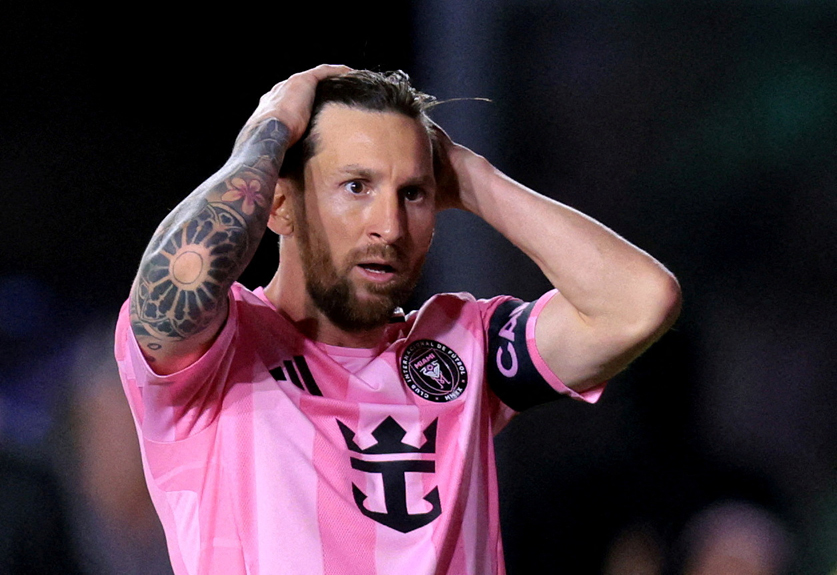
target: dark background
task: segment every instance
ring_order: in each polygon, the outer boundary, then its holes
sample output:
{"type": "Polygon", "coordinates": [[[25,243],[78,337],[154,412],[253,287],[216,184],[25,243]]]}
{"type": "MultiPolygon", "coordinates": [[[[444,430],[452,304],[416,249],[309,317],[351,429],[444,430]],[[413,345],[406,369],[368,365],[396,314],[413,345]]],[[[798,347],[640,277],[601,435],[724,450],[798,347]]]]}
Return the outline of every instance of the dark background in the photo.
{"type": "MultiPolygon", "coordinates": [[[[5,231],[0,258],[0,443],[68,476],[67,499],[74,500],[74,458],[55,446],[69,405],[88,381],[85,357],[107,352],[108,339],[87,336],[108,330],[127,292],[139,258],[156,225],[179,200],[222,165],[260,95],[290,74],[323,62],[410,73],[418,86],[442,98],[489,98],[443,104],[434,117],[452,134],[524,184],[586,212],[658,258],[680,278],[685,306],[676,328],[611,384],[597,407],[561,401],[519,416],[498,438],[504,533],[509,573],[651,573],[684,571],[704,533],[718,533],[729,543],[743,529],[756,542],[787,553],[777,572],[824,575],[837,567],[837,362],[834,345],[837,196],[837,4],[823,1],[518,1],[474,3],[440,0],[329,8],[232,5],[196,11],[136,4],[92,9],[56,3],[5,2],[0,9],[0,165],[5,231]],[[732,517],[735,534],[718,517],[732,517]]],[[[487,226],[465,214],[445,213],[416,302],[437,290],[469,290],[480,296],[508,293],[531,299],[548,287],[535,267],[487,226]]],[[[242,279],[251,288],[268,280],[276,263],[272,236],[242,279]]]]}

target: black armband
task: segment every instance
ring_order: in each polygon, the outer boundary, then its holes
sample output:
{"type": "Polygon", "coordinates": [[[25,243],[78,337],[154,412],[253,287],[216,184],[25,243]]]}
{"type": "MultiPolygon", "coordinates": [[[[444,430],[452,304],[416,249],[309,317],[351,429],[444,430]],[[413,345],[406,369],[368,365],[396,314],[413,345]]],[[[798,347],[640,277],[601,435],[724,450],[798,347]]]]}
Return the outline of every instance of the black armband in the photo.
{"type": "Polygon", "coordinates": [[[507,405],[517,411],[522,411],[530,407],[555,400],[561,396],[542,376],[535,365],[529,352],[526,335],[526,325],[537,302],[524,303],[519,300],[510,300],[497,307],[490,321],[488,335],[488,348],[486,372],[489,386],[496,395],[507,405]]]}

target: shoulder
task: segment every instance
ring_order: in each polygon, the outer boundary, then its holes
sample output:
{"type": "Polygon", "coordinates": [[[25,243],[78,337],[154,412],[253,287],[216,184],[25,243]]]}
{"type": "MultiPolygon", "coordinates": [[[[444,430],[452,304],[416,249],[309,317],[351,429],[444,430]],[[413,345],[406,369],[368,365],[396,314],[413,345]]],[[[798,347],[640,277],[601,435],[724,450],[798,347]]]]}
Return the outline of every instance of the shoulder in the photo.
{"type": "Polygon", "coordinates": [[[429,299],[417,310],[410,313],[407,317],[407,327],[413,333],[424,333],[429,331],[437,334],[448,333],[452,334],[463,329],[475,336],[488,333],[493,322],[496,322],[497,312],[509,306],[516,307],[520,305],[521,301],[509,296],[500,296],[484,299],[480,299],[469,293],[460,292],[458,293],[443,293],[435,295],[429,299]]]}
{"type": "Polygon", "coordinates": [[[509,295],[501,295],[488,298],[478,298],[467,292],[438,293],[427,300],[420,309],[410,314],[437,313],[445,313],[451,317],[456,317],[464,313],[474,313],[483,314],[490,313],[504,303],[511,301],[520,301],[509,295]]]}
{"type": "Polygon", "coordinates": [[[261,317],[262,320],[273,319],[277,316],[277,310],[264,294],[262,288],[257,288],[252,290],[237,282],[230,287],[230,295],[231,303],[235,306],[239,322],[246,324],[253,321],[259,322],[261,317]]]}
{"type": "MultiPolygon", "coordinates": [[[[224,355],[236,338],[247,337],[251,334],[257,334],[262,326],[278,315],[265,299],[259,298],[258,291],[252,291],[240,283],[234,283],[228,291],[228,312],[219,330],[207,348],[188,365],[200,364],[204,365],[208,363],[206,356],[224,355]]],[[[130,325],[130,301],[125,301],[118,317],[115,334],[114,351],[117,362],[122,370],[129,374],[132,380],[140,379],[155,383],[168,382],[167,378],[155,371],[144,356],[130,325]]],[[[180,372],[188,366],[175,371],[180,372]]]]}
{"type": "Polygon", "coordinates": [[[238,304],[260,307],[269,307],[269,304],[263,294],[261,287],[254,290],[250,289],[238,282],[234,282],[231,287],[230,290],[231,299],[238,304]]]}

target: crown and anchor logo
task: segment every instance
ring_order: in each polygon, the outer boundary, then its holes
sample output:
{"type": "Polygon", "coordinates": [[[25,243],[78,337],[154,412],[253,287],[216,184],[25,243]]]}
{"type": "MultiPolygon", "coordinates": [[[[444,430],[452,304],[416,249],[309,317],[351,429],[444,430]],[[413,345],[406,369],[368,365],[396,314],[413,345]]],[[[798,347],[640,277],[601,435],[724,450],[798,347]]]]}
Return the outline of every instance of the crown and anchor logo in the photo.
{"type": "Polygon", "coordinates": [[[438,418],[429,424],[423,431],[425,441],[419,447],[404,442],[406,431],[393,417],[388,416],[373,430],[372,435],[376,440],[375,444],[363,450],[355,442],[355,432],[342,422],[337,420],[348,449],[360,456],[350,458],[352,468],[364,472],[381,474],[383,482],[386,513],[369,510],[364,503],[368,496],[352,482],[352,487],[355,503],[363,514],[377,522],[403,533],[407,533],[424,526],[436,519],[442,513],[438,487],[434,487],[423,499],[431,505],[431,510],[425,513],[409,514],[407,507],[405,474],[409,472],[428,473],[435,473],[435,461],[423,459],[403,459],[383,461],[378,460],[372,461],[361,457],[367,455],[394,454],[435,454],[438,418]]]}

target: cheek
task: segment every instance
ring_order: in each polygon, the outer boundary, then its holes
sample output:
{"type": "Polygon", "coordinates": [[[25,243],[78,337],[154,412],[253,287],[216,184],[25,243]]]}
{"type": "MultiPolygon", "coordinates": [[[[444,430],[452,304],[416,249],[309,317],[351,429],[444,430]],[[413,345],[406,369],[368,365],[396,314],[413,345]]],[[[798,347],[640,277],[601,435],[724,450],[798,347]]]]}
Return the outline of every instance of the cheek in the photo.
{"type": "Polygon", "coordinates": [[[321,252],[324,251],[328,253],[335,264],[339,265],[349,250],[348,246],[352,245],[352,235],[351,222],[359,220],[341,206],[336,206],[331,203],[324,203],[315,200],[308,206],[306,222],[309,234],[309,240],[315,243],[321,252]]]}
{"type": "Polygon", "coordinates": [[[336,268],[341,269],[350,257],[352,250],[357,247],[357,240],[349,232],[348,226],[344,222],[339,225],[334,225],[326,229],[321,236],[321,249],[327,252],[336,268]]]}
{"type": "Polygon", "coordinates": [[[417,248],[427,251],[432,241],[435,231],[435,214],[431,212],[421,214],[413,220],[411,234],[414,243],[417,248]]]}

